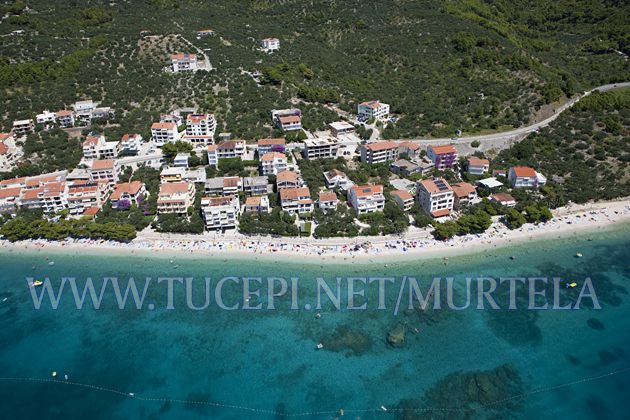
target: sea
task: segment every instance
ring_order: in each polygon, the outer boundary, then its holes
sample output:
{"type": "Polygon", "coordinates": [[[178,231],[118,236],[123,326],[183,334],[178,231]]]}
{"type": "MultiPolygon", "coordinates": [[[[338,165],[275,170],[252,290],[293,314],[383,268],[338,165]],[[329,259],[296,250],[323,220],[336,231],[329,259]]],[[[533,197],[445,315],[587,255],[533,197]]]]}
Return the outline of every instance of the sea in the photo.
{"type": "Polygon", "coordinates": [[[86,254],[79,251],[19,250],[0,249],[0,419],[285,419],[506,419],[630,419],[630,225],[617,225],[614,229],[527,242],[450,258],[389,260],[379,255],[370,260],[349,257],[323,263],[294,256],[279,258],[132,254],[86,254]],[[535,308],[548,304],[546,309],[529,309],[528,285],[515,296],[516,309],[509,309],[509,295],[504,282],[494,293],[498,310],[487,303],[480,310],[477,288],[479,278],[559,278],[559,289],[539,279],[535,308]],[[151,278],[141,308],[127,302],[121,310],[114,288],[106,288],[98,310],[89,300],[78,310],[68,278],[74,278],[80,296],[87,278],[93,279],[96,293],[115,277],[123,294],[130,277],[142,287],[151,278]],[[440,282],[440,295],[427,293],[429,284],[434,279],[450,279],[457,310],[448,305],[446,283],[440,282]],[[574,307],[589,278],[597,298],[583,296],[579,309],[553,309],[556,293],[561,306],[574,307]],[[415,280],[429,305],[409,301],[406,287],[415,280]],[[36,301],[44,292],[57,290],[64,281],[66,286],[57,305],[45,295],[39,306],[36,301]],[[467,308],[468,277],[472,279],[472,301],[467,308]],[[282,296],[269,296],[269,292],[280,294],[282,283],[285,279],[288,291],[282,296]],[[349,307],[348,281],[353,283],[353,305],[349,307]],[[30,286],[33,280],[48,281],[43,287],[30,286]],[[207,292],[210,304],[203,308],[207,292]],[[318,289],[322,299],[317,307],[318,289]]]}

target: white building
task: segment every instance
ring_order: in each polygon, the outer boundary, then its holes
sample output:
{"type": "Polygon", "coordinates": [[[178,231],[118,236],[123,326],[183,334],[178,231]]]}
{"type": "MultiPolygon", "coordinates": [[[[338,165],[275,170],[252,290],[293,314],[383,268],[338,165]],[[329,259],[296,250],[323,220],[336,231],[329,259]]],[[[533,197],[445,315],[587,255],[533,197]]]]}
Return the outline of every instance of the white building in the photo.
{"type": "Polygon", "coordinates": [[[436,178],[432,180],[424,180],[419,182],[417,186],[417,195],[419,205],[428,213],[436,218],[448,216],[454,207],[454,195],[452,187],[442,178],[436,178]]]}
{"type": "Polygon", "coordinates": [[[219,159],[237,158],[242,159],[246,153],[246,142],[239,140],[228,140],[215,145],[209,145],[207,148],[207,152],[209,165],[217,167],[218,165],[219,159]]]}
{"type": "Polygon", "coordinates": [[[468,161],[468,166],[467,170],[469,174],[476,175],[483,175],[489,171],[490,163],[488,159],[484,159],[478,158],[473,156],[468,158],[467,163],[468,161]]]}
{"type": "Polygon", "coordinates": [[[296,172],[288,170],[280,171],[276,176],[276,185],[278,190],[284,188],[296,188],[304,186],[304,182],[300,175],[296,172]]]}
{"type": "Polygon", "coordinates": [[[314,208],[314,204],[311,198],[309,189],[306,187],[302,187],[298,188],[288,188],[280,189],[279,192],[282,209],[291,214],[299,213],[299,214],[312,212],[314,208]]]}
{"type": "Polygon", "coordinates": [[[280,46],[280,42],[279,39],[275,38],[266,38],[261,40],[260,44],[263,51],[267,52],[271,52],[279,50],[280,46]]]}
{"type": "Polygon", "coordinates": [[[84,158],[89,160],[94,159],[99,159],[103,160],[110,159],[115,159],[121,151],[121,143],[117,141],[107,142],[104,136],[102,135],[89,134],[83,144],[83,152],[84,158]]]}
{"type": "Polygon", "coordinates": [[[398,143],[391,141],[381,141],[365,144],[360,147],[361,158],[361,162],[372,164],[382,163],[388,161],[394,161],[398,159],[399,153],[399,147],[398,143]]]}
{"type": "Polygon", "coordinates": [[[110,191],[110,185],[106,182],[80,181],[75,181],[67,184],[67,197],[68,209],[71,215],[83,215],[88,208],[96,208],[100,209],[105,202],[110,191]]]}
{"type": "Polygon", "coordinates": [[[142,141],[142,136],[139,134],[126,134],[121,137],[120,145],[123,150],[130,153],[137,153],[140,149],[142,141]]]}
{"type": "Polygon", "coordinates": [[[453,183],[451,186],[453,190],[454,196],[454,208],[458,209],[467,204],[474,204],[478,200],[478,196],[476,188],[472,184],[465,182],[461,182],[457,183],[453,183]]]}
{"type": "Polygon", "coordinates": [[[339,143],[331,138],[324,138],[322,139],[319,138],[315,139],[308,139],[304,141],[304,145],[303,154],[306,159],[315,159],[332,158],[336,157],[339,147],[339,143]]]}
{"type": "Polygon", "coordinates": [[[204,186],[205,190],[205,194],[209,196],[226,196],[237,195],[243,188],[243,182],[241,178],[236,176],[231,177],[218,177],[207,179],[204,186]]]}
{"type": "Polygon", "coordinates": [[[271,152],[275,152],[284,153],[286,149],[286,140],[283,138],[268,138],[264,139],[259,139],[257,142],[258,155],[261,157],[265,154],[271,152]]]}
{"type": "Polygon", "coordinates": [[[200,39],[204,37],[213,36],[215,35],[215,31],[214,30],[210,28],[205,28],[207,29],[198,30],[197,33],[197,39],[200,39]]]}
{"type": "Polygon", "coordinates": [[[151,127],[152,140],[159,146],[172,142],[179,140],[179,135],[178,131],[177,126],[174,122],[161,122],[159,123],[153,123],[151,127]]]}
{"type": "Polygon", "coordinates": [[[205,226],[207,230],[236,228],[238,221],[238,217],[240,210],[239,200],[237,196],[229,196],[225,197],[204,197],[201,201],[201,210],[203,218],[205,222],[205,226]]]}
{"type": "Polygon", "coordinates": [[[297,109],[284,109],[280,110],[272,110],[272,120],[277,127],[285,131],[293,131],[302,129],[301,120],[301,110],[297,109]]]}
{"type": "Polygon", "coordinates": [[[132,182],[116,184],[113,192],[110,197],[110,200],[112,208],[118,208],[120,203],[127,202],[131,205],[137,205],[146,192],[145,184],[139,181],[130,181],[132,182]]]}
{"type": "Polygon", "coordinates": [[[195,146],[206,146],[214,143],[214,137],[216,129],[216,121],[213,114],[189,114],[186,119],[186,128],[185,139],[195,146]]]}
{"type": "Polygon", "coordinates": [[[86,123],[90,122],[92,118],[92,114],[95,109],[97,104],[90,100],[85,100],[83,101],[77,101],[73,106],[74,111],[76,119],[82,122],[86,123]]]}
{"type": "Polygon", "coordinates": [[[508,174],[508,180],[513,188],[537,188],[546,184],[547,179],[541,174],[534,170],[533,168],[521,166],[511,167],[508,174]]]}
{"type": "Polygon", "coordinates": [[[161,184],[159,190],[157,204],[158,213],[161,214],[173,213],[178,214],[186,214],[189,207],[193,206],[195,195],[195,187],[193,183],[180,182],[178,183],[171,183],[161,184]]]}
{"type": "Polygon", "coordinates": [[[288,161],[286,155],[282,153],[275,152],[271,152],[262,156],[260,163],[260,167],[261,175],[275,175],[287,169],[288,161]]]}
{"type": "Polygon", "coordinates": [[[344,172],[334,169],[323,173],[325,181],[326,187],[330,189],[333,189],[338,187],[344,191],[351,187],[353,184],[344,172]]]}
{"type": "Polygon", "coordinates": [[[382,103],[378,101],[369,101],[358,104],[358,116],[360,120],[367,121],[373,118],[377,120],[387,120],[389,117],[390,107],[388,104],[382,103]]]}
{"type": "Polygon", "coordinates": [[[268,197],[263,195],[264,196],[255,196],[247,197],[243,209],[244,213],[248,212],[257,213],[268,213],[271,211],[268,197]]]}
{"type": "Polygon", "coordinates": [[[385,198],[383,194],[383,185],[368,185],[366,186],[353,186],[348,191],[348,201],[353,208],[360,214],[370,213],[384,210],[385,198]]]}
{"type": "Polygon", "coordinates": [[[198,63],[196,54],[179,53],[181,54],[172,54],[170,58],[170,66],[171,70],[175,73],[181,72],[196,71],[198,68],[198,63]]]}
{"type": "Polygon", "coordinates": [[[318,197],[318,205],[320,209],[326,212],[336,209],[339,202],[337,195],[334,191],[320,191],[318,197]]]}
{"type": "Polygon", "coordinates": [[[173,165],[176,167],[186,168],[190,167],[188,162],[190,157],[190,153],[178,153],[174,159],[173,165]]]}
{"type": "Polygon", "coordinates": [[[44,113],[38,114],[36,116],[36,122],[37,124],[41,124],[54,123],[56,120],[56,114],[47,110],[46,110],[42,112],[44,113]]]}
{"type": "Polygon", "coordinates": [[[393,201],[397,203],[400,208],[405,211],[410,211],[414,204],[414,198],[408,191],[404,190],[396,190],[391,192],[391,197],[393,201]]]}
{"type": "Polygon", "coordinates": [[[334,122],[329,124],[329,126],[331,133],[334,137],[338,137],[344,135],[350,134],[355,132],[356,128],[351,124],[347,122],[343,121],[334,122]]]}
{"type": "Polygon", "coordinates": [[[65,127],[70,127],[74,126],[75,122],[75,115],[74,111],[68,110],[61,110],[56,112],[56,117],[60,126],[65,127]]]}
{"type": "Polygon", "coordinates": [[[89,170],[91,180],[96,182],[103,181],[113,186],[116,182],[119,176],[120,172],[120,165],[116,160],[112,159],[108,159],[106,160],[92,160],[89,170]]]}

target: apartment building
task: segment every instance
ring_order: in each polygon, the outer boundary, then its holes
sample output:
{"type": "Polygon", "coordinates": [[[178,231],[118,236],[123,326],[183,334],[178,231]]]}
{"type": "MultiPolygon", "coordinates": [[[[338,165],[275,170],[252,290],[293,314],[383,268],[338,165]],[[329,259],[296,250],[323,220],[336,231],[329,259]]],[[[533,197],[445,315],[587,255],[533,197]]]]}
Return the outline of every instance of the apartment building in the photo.
{"type": "Polygon", "coordinates": [[[325,181],[326,187],[330,189],[339,188],[344,191],[351,187],[353,184],[344,172],[334,169],[323,173],[325,181]]]}
{"type": "Polygon", "coordinates": [[[219,177],[207,179],[204,185],[204,191],[207,196],[227,196],[238,195],[239,192],[243,190],[243,183],[240,177],[232,176],[234,177],[219,177]]]}
{"type": "Polygon", "coordinates": [[[121,143],[117,141],[107,142],[104,136],[90,133],[86,138],[82,145],[84,158],[88,160],[96,159],[100,159],[104,160],[109,159],[115,159],[121,151],[121,143]]]}
{"type": "Polygon", "coordinates": [[[236,158],[242,159],[246,153],[246,145],[245,141],[237,140],[228,140],[215,145],[209,145],[207,148],[207,152],[209,165],[217,167],[218,165],[219,159],[236,158]]]}
{"type": "Polygon", "coordinates": [[[113,186],[116,182],[119,176],[120,172],[120,166],[118,162],[113,159],[108,159],[104,160],[96,159],[92,160],[90,166],[88,170],[90,175],[90,179],[95,182],[104,181],[108,183],[113,186]]]}
{"type": "Polygon", "coordinates": [[[138,205],[142,200],[146,192],[146,188],[144,183],[140,181],[132,181],[125,183],[119,183],[114,186],[114,190],[110,197],[110,201],[112,208],[118,209],[119,208],[127,208],[132,205],[138,205]]]}
{"type": "Polygon", "coordinates": [[[314,204],[311,198],[309,189],[306,187],[302,187],[298,188],[288,188],[280,189],[279,192],[282,209],[291,214],[299,213],[300,214],[312,212],[314,208],[314,204]]]}
{"type": "Polygon", "coordinates": [[[17,120],[13,122],[12,131],[15,135],[20,136],[25,135],[33,131],[35,127],[33,120],[27,119],[23,120],[17,120]]]}
{"type": "Polygon", "coordinates": [[[325,212],[331,211],[336,209],[339,202],[337,195],[334,191],[321,191],[318,195],[318,207],[325,212]]]}
{"type": "Polygon", "coordinates": [[[344,135],[350,134],[355,132],[356,130],[355,126],[347,122],[343,121],[334,122],[329,124],[329,128],[331,132],[331,135],[337,138],[344,135]]]}
{"type": "Polygon", "coordinates": [[[297,109],[284,109],[280,110],[272,110],[272,120],[277,127],[285,131],[294,131],[302,129],[301,120],[301,110],[297,109]]]}
{"type": "Polygon", "coordinates": [[[489,171],[490,163],[488,159],[483,159],[472,156],[467,159],[467,173],[474,175],[483,175],[489,171]]]}
{"type": "Polygon", "coordinates": [[[353,186],[348,191],[348,203],[360,214],[364,214],[384,210],[385,198],[383,194],[383,185],[367,185],[365,186],[353,186]]]}
{"type": "Polygon", "coordinates": [[[41,114],[37,114],[35,119],[37,124],[42,124],[55,123],[56,121],[56,114],[47,110],[44,110],[41,114]]]}
{"type": "Polygon", "coordinates": [[[361,162],[372,164],[382,163],[388,161],[394,161],[398,159],[399,153],[399,147],[398,143],[391,141],[381,141],[365,144],[360,147],[361,158],[361,162]]]}
{"type": "Polygon", "coordinates": [[[75,125],[75,115],[74,111],[70,110],[60,110],[56,112],[56,118],[58,122],[61,127],[71,127],[75,125]]]}
{"type": "Polygon", "coordinates": [[[216,121],[214,115],[210,114],[189,114],[186,119],[186,124],[185,139],[194,146],[207,146],[214,143],[214,137],[216,129],[216,121]]]}
{"type": "Polygon", "coordinates": [[[447,145],[437,146],[429,145],[427,149],[427,156],[434,164],[436,169],[440,170],[451,169],[455,168],[457,166],[457,162],[458,154],[456,148],[452,145],[447,145]]]}
{"type": "Polygon", "coordinates": [[[110,188],[107,182],[81,181],[75,181],[68,183],[67,196],[68,209],[71,215],[83,215],[86,209],[93,207],[100,209],[105,202],[110,191],[110,188]]]}
{"type": "Polygon", "coordinates": [[[523,166],[518,166],[514,167],[511,167],[508,174],[508,179],[512,188],[538,188],[546,184],[547,179],[541,174],[536,171],[532,168],[523,166]]]}
{"type": "Polygon", "coordinates": [[[93,112],[96,108],[97,104],[90,100],[86,100],[82,101],[78,101],[73,104],[73,108],[75,113],[75,116],[77,120],[84,123],[88,123],[91,121],[93,112]]]}
{"type": "Polygon", "coordinates": [[[262,156],[260,160],[260,171],[262,176],[269,175],[275,175],[281,172],[286,170],[288,165],[288,160],[286,155],[282,153],[274,152],[269,152],[262,156]]]}
{"type": "Polygon", "coordinates": [[[21,206],[32,209],[39,208],[46,214],[55,213],[59,212],[67,208],[68,204],[67,197],[68,188],[65,182],[53,182],[33,189],[23,190],[20,200],[21,206]]]}
{"type": "Polygon", "coordinates": [[[244,213],[250,212],[251,213],[269,213],[271,210],[268,197],[263,195],[264,196],[255,196],[247,197],[243,209],[244,213]]]}
{"type": "Polygon", "coordinates": [[[363,102],[358,105],[358,116],[359,120],[363,121],[367,121],[373,118],[377,120],[383,121],[389,119],[390,105],[376,101],[371,101],[363,102]]]}
{"type": "Polygon", "coordinates": [[[315,139],[308,139],[304,141],[303,155],[307,159],[315,159],[332,158],[336,157],[338,150],[340,146],[338,142],[331,138],[319,138],[315,139]]]}
{"type": "Polygon", "coordinates": [[[261,157],[270,152],[284,153],[286,149],[286,143],[285,138],[268,138],[264,139],[258,139],[257,144],[258,156],[261,157]]]}
{"type": "Polygon", "coordinates": [[[514,197],[510,194],[506,193],[494,193],[489,196],[489,200],[492,202],[508,207],[515,207],[516,205],[516,201],[514,197]]]}
{"type": "Polygon", "coordinates": [[[20,199],[22,192],[22,188],[18,186],[19,187],[5,188],[0,188],[0,213],[5,214],[9,214],[13,215],[16,214],[17,208],[20,203],[20,199]]]}
{"type": "Polygon", "coordinates": [[[269,181],[267,176],[257,176],[255,177],[246,177],[242,179],[244,193],[249,196],[253,196],[264,195],[268,194],[269,190],[269,181]]]}
{"type": "Polygon", "coordinates": [[[435,178],[433,179],[420,181],[417,185],[417,199],[420,206],[429,214],[436,218],[448,216],[453,209],[454,205],[454,195],[452,187],[442,178],[435,178]]]}
{"type": "Polygon", "coordinates": [[[414,198],[408,191],[404,190],[395,190],[390,193],[392,199],[402,210],[407,211],[411,210],[414,205],[414,198]]]}
{"type": "Polygon", "coordinates": [[[204,29],[198,30],[196,34],[198,39],[200,39],[204,37],[213,36],[215,35],[215,31],[214,30],[210,28],[208,28],[204,29]]]}
{"type": "Polygon", "coordinates": [[[133,154],[137,153],[140,149],[143,140],[141,134],[124,134],[121,139],[120,144],[121,149],[126,152],[133,154]]]}
{"type": "Polygon", "coordinates": [[[277,189],[288,188],[295,188],[300,187],[304,185],[304,183],[300,175],[296,172],[288,170],[285,170],[278,173],[276,177],[276,183],[277,189]]]}
{"type": "Polygon", "coordinates": [[[198,63],[196,54],[180,53],[178,54],[172,54],[170,57],[170,68],[174,73],[196,71],[198,68],[198,63]]]}
{"type": "Polygon", "coordinates": [[[201,201],[201,211],[205,224],[206,230],[223,230],[236,227],[238,223],[238,217],[240,210],[239,198],[236,196],[227,196],[225,197],[204,197],[201,201]]]}
{"type": "Polygon", "coordinates": [[[188,208],[194,205],[195,191],[195,187],[194,183],[178,182],[176,183],[171,183],[161,184],[159,190],[157,202],[158,214],[165,214],[172,213],[179,214],[187,214],[188,208]]]}
{"type": "Polygon", "coordinates": [[[466,182],[460,182],[451,184],[454,196],[454,209],[460,209],[463,205],[472,204],[477,201],[478,197],[477,191],[475,187],[471,184],[466,182]]]}
{"type": "Polygon", "coordinates": [[[158,123],[153,123],[151,127],[151,133],[153,142],[158,146],[161,146],[167,143],[174,142],[180,139],[176,123],[172,122],[160,122],[158,123]]]}

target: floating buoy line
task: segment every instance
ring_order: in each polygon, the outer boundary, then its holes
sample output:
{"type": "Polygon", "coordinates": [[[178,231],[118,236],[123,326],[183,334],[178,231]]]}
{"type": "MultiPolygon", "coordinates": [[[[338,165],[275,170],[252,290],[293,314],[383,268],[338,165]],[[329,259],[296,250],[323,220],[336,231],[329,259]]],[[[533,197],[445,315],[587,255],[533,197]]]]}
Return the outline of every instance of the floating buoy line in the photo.
{"type": "MultiPolygon", "coordinates": [[[[164,398],[144,397],[133,392],[125,392],[115,389],[65,380],[45,378],[21,377],[0,377],[0,381],[11,382],[27,382],[73,386],[101,392],[113,394],[143,402],[174,403],[216,407],[256,413],[275,415],[281,417],[303,417],[317,415],[357,414],[383,412],[474,412],[478,410],[495,406],[511,401],[523,399],[529,396],[560,389],[579,384],[600,380],[630,371],[630,366],[622,369],[557,385],[538,388],[534,390],[495,401],[472,408],[401,408],[381,406],[377,408],[359,409],[343,409],[292,413],[244,406],[207,401],[164,398]]],[[[55,377],[57,372],[53,372],[55,377]]]]}

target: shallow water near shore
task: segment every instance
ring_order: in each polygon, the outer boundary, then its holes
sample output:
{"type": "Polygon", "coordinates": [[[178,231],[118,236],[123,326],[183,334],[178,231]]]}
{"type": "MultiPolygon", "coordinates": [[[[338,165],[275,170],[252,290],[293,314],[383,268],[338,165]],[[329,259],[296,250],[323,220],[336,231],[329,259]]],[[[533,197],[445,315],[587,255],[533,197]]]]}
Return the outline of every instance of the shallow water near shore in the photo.
{"type": "MultiPolygon", "coordinates": [[[[187,419],[284,418],[286,414],[304,414],[303,418],[335,418],[343,408],[346,418],[486,418],[491,417],[600,419],[625,417],[630,380],[630,346],[630,229],[626,226],[616,231],[591,233],[560,239],[539,241],[448,259],[389,262],[341,261],[337,264],[301,264],[298,254],[293,262],[196,258],[176,259],[113,255],[90,256],[50,254],[56,265],[48,265],[46,251],[0,251],[0,406],[2,418],[182,418],[187,419]],[[429,311],[401,310],[394,316],[398,287],[388,288],[385,311],[376,309],[376,288],[367,288],[367,310],[337,310],[326,304],[319,319],[305,304],[315,305],[315,279],[320,276],[333,285],[335,277],[395,277],[397,284],[406,276],[429,280],[435,277],[454,277],[460,299],[464,292],[465,277],[539,276],[560,277],[580,283],[591,276],[602,309],[526,311],[509,311],[503,299],[502,310],[478,309],[429,311]],[[216,280],[225,276],[299,278],[299,310],[291,310],[288,296],[278,299],[277,310],[222,310],[213,304],[200,312],[186,308],[184,287],[175,291],[174,310],[166,309],[165,284],[149,288],[147,299],[156,309],[117,308],[110,288],[105,295],[103,307],[75,309],[68,291],[55,311],[46,302],[36,311],[24,278],[49,278],[58,285],[62,276],[99,279],[110,277],[143,279],[170,276],[194,277],[195,303],[202,304],[205,276],[216,280]],[[387,343],[387,334],[403,324],[406,341],[397,348],[387,343]]],[[[225,286],[225,304],[237,304],[243,288],[225,286]]],[[[577,290],[561,290],[566,302],[576,298],[577,290]]],[[[261,299],[253,298],[251,305],[268,302],[264,291],[261,299]]]]}

